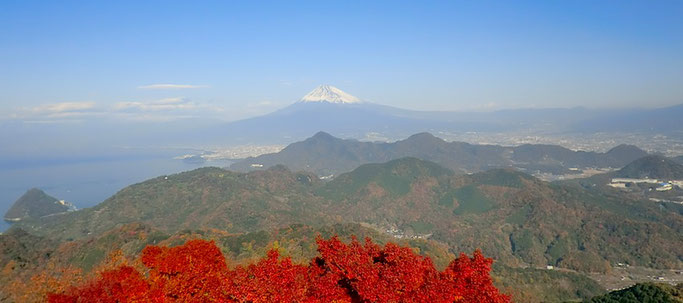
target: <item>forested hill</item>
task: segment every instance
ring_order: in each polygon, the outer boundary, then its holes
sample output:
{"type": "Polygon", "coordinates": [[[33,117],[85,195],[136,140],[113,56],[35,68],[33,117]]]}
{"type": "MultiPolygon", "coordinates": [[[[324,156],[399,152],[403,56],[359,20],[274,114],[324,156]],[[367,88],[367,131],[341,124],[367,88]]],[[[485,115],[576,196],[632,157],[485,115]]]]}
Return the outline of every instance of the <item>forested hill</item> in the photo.
{"type": "Polygon", "coordinates": [[[605,295],[597,296],[584,302],[589,303],[641,303],[645,302],[660,303],[679,303],[683,302],[683,284],[679,284],[676,286],[666,284],[654,283],[645,283],[641,284],[638,284],[623,290],[615,291],[605,295]]]}
{"type": "Polygon", "coordinates": [[[614,173],[614,176],[624,178],[646,178],[672,180],[679,180],[683,179],[683,164],[676,163],[675,161],[661,156],[651,155],[636,160],[614,173]]]}
{"type": "Polygon", "coordinates": [[[322,182],[314,174],[293,172],[281,166],[262,171],[238,173],[216,168],[205,168],[179,174],[159,177],[126,188],[96,207],[62,215],[21,223],[16,226],[54,239],[79,238],[100,234],[124,223],[141,222],[168,234],[187,229],[216,229],[231,233],[276,229],[298,223],[316,226],[348,222],[367,223],[396,237],[423,237],[446,243],[452,251],[459,252],[482,248],[485,254],[507,265],[539,266],[552,265],[586,271],[605,271],[615,262],[656,267],[681,268],[683,220],[679,214],[654,203],[625,199],[544,182],[523,173],[507,169],[499,169],[471,175],[459,176],[435,163],[412,158],[402,158],[382,164],[364,165],[329,182],[322,182]]]}
{"type": "Polygon", "coordinates": [[[43,191],[37,188],[34,188],[29,190],[16,201],[4,215],[4,220],[11,222],[16,222],[25,219],[31,218],[35,219],[50,215],[61,213],[76,209],[70,203],[58,200],[58,199],[47,194],[43,191]]]}

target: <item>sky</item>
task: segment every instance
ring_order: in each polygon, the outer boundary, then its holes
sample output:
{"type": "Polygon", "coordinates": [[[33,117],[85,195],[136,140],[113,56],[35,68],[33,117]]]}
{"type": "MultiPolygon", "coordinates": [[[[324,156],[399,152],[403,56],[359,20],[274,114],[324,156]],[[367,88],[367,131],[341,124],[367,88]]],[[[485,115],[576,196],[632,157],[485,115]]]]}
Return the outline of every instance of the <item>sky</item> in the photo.
{"type": "Polygon", "coordinates": [[[683,103],[683,1],[276,1],[22,1],[0,0],[0,119],[37,123],[93,117],[104,119],[163,121],[197,116],[226,120],[235,120],[263,114],[291,104],[320,84],[331,84],[366,101],[419,110],[489,110],[526,107],[661,107],[683,103]]]}

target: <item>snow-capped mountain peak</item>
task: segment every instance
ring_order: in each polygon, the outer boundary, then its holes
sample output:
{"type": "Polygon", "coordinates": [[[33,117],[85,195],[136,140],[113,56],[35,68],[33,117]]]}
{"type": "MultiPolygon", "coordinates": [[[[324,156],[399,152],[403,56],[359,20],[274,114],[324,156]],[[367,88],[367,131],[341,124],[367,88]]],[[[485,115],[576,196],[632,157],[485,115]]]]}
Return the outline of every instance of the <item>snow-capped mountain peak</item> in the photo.
{"type": "Polygon", "coordinates": [[[321,85],[303,97],[300,101],[303,102],[320,102],[343,103],[361,103],[360,99],[341,90],[333,86],[327,85],[321,85]]]}

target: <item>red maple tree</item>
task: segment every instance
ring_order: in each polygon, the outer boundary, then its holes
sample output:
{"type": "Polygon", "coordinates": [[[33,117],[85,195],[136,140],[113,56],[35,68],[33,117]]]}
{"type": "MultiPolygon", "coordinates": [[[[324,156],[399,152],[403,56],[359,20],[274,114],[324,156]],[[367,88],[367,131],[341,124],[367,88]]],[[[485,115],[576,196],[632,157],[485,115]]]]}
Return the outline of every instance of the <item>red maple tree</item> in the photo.
{"type": "Polygon", "coordinates": [[[252,302],[461,302],[510,303],[509,296],[501,294],[493,285],[489,274],[492,260],[486,258],[477,250],[471,258],[463,254],[455,260],[442,272],[436,270],[430,258],[417,255],[409,248],[390,243],[382,247],[367,239],[363,244],[354,239],[347,245],[335,236],[327,240],[317,238],[319,256],[306,265],[293,264],[290,258],[281,256],[274,249],[255,264],[229,269],[222,254],[213,241],[193,240],[174,248],[149,246],[142,251],[141,262],[150,270],[144,275],[131,266],[123,266],[100,274],[98,278],[58,294],[49,294],[47,300],[51,302],[252,302]]]}

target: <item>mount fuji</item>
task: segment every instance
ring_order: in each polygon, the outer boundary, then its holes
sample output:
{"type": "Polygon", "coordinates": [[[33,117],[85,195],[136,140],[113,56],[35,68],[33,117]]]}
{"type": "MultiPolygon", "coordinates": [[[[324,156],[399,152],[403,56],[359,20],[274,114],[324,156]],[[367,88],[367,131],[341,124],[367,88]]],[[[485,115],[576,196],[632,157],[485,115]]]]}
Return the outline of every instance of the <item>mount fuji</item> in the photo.
{"type": "Polygon", "coordinates": [[[354,103],[361,103],[360,99],[345,92],[333,86],[325,85],[321,85],[303,97],[299,102],[320,102],[343,103],[349,104],[354,103]]]}
{"type": "Polygon", "coordinates": [[[459,122],[453,121],[454,113],[427,112],[407,110],[394,107],[367,102],[336,87],[322,84],[291,105],[266,115],[228,123],[221,131],[221,135],[236,142],[263,143],[287,143],[306,138],[322,130],[342,137],[355,138],[364,138],[370,133],[375,132],[394,137],[404,137],[419,132],[444,130],[449,129],[488,129],[492,127],[481,123],[459,122]]]}

